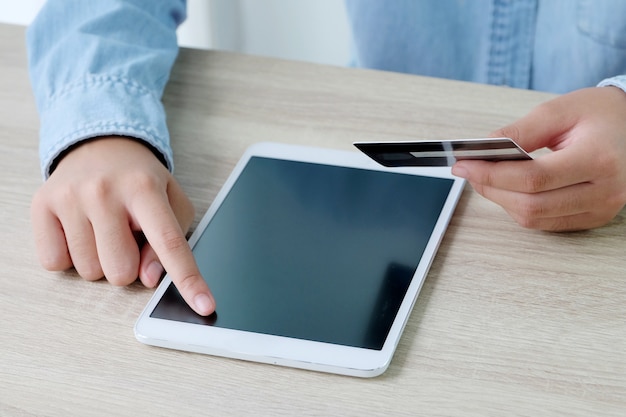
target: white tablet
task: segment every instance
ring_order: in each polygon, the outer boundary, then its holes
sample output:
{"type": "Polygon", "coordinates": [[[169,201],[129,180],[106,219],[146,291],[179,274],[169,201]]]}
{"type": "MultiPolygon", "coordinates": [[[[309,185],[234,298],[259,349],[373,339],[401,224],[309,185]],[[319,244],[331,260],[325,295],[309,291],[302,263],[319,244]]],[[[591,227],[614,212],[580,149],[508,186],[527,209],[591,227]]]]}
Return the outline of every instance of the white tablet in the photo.
{"type": "Polygon", "coordinates": [[[251,146],[238,163],[191,237],[190,242],[199,267],[217,301],[217,312],[208,317],[200,317],[187,306],[166,275],[135,325],[135,336],[143,343],[169,348],[307,369],[364,377],[378,376],[387,368],[462,190],[465,181],[452,176],[448,167],[387,168],[377,164],[362,153],[270,143],[251,146]]]}

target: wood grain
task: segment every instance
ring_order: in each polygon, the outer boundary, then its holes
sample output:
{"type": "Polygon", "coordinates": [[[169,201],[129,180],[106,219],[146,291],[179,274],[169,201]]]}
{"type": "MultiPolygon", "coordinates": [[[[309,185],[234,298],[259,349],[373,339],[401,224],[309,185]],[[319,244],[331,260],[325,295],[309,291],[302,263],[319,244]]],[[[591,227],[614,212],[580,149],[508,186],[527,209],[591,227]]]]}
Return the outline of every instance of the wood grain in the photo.
{"type": "MultiPolygon", "coordinates": [[[[626,213],[622,213],[610,226],[582,233],[552,234],[521,229],[500,208],[466,189],[388,371],[380,377],[366,380],[238,361],[144,346],[133,339],[133,324],[152,292],[138,284],[119,289],[104,282],[88,283],[71,273],[54,274],[42,270],[35,258],[29,219],[30,198],[41,182],[37,152],[37,115],[27,79],[24,28],[0,24],[0,153],[1,263],[0,416],[278,415],[547,416],[622,416],[626,408],[626,213]]],[[[509,123],[552,95],[547,94],[382,72],[340,68],[218,52],[182,50],[164,97],[176,158],[176,176],[195,203],[199,220],[244,149],[256,141],[273,141],[352,149],[352,141],[476,137],[509,123]]]]}

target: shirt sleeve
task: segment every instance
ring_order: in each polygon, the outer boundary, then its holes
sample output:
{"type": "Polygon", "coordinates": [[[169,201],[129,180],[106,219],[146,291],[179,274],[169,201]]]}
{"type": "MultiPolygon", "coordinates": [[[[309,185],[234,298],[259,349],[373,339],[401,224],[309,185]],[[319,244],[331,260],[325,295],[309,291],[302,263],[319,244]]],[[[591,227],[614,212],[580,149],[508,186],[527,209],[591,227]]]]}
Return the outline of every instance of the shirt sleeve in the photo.
{"type": "Polygon", "coordinates": [[[186,17],[186,0],[49,0],[28,29],[27,38],[30,77],[40,117],[40,159],[42,173],[45,179],[50,175],[58,159],[66,150],[86,139],[107,135],[121,135],[137,138],[147,144],[171,171],[174,165],[165,115],[161,97],[178,52],[176,29],[186,17]]]}
{"type": "Polygon", "coordinates": [[[598,85],[598,87],[611,86],[617,87],[624,91],[626,94],[626,75],[621,75],[609,78],[608,78],[601,81],[598,85]]]}

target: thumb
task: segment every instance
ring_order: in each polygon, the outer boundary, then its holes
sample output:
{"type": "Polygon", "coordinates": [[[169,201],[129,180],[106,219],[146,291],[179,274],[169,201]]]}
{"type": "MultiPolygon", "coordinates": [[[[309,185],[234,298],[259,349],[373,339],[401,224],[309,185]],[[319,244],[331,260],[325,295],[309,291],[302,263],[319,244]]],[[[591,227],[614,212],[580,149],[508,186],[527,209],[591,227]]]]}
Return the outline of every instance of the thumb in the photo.
{"type": "Polygon", "coordinates": [[[551,148],[561,141],[564,136],[569,132],[574,124],[571,117],[567,117],[565,109],[563,109],[562,103],[558,98],[539,105],[529,112],[528,114],[514,122],[495,131],[490,134],[491,137],[507,137],[512,139],[526,151],[531,152],[546,147],[551,148]]]}
{"type": "Polygon", "coordinates": [[[139,279],[147,288],[154,288],[159,282],[164,273],[164,269],[157,255],[149,243],[146,242],[143,246],[141,250],[139,270],[139,279]]]}

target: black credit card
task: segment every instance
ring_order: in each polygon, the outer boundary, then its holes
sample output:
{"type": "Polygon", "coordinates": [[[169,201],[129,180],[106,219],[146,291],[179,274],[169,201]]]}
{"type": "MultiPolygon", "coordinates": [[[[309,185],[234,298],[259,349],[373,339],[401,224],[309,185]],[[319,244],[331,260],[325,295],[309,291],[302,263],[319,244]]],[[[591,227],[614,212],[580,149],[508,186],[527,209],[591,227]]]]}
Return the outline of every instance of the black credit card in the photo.
{"type": "Polygon", "coordinates": [[[473,139],[430,140],[424,141],[380,142],[354,142],[355,146],[371,158],[382,165],[388,167],[417,166],[451,166],[459,160],[477,160],[494,161],[517,160],[528,160],[532,159],[525,151],[510,138],[478,138],[473,139]]]}

